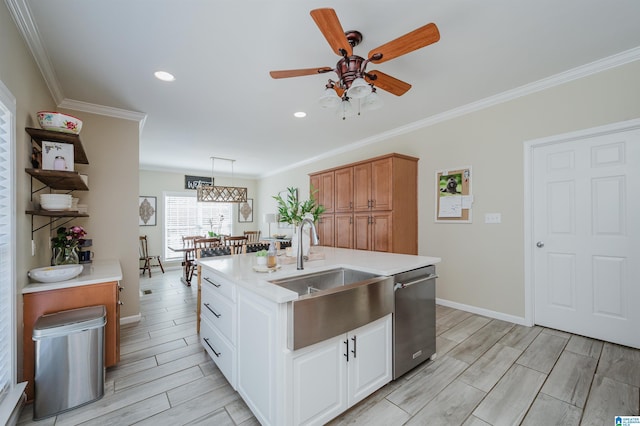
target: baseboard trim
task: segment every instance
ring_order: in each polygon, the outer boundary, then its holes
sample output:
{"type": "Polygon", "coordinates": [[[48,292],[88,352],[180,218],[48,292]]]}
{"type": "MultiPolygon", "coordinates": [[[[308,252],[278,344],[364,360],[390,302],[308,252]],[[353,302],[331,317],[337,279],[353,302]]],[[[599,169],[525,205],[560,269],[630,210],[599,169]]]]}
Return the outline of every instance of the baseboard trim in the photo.
{"type": "Polygon", "coordinates": [[[141,319],[141,314],[139,313],[137,314],[132,316],[124,317],[120,319],[120,325],[124,325],[128,324],[135,323],[139,322],[141,319]]]}
{"type": "Polygon", "coordinates": [[[478,307],[451,301],[444,299],[436,298],[436,303],[445,306],[488,317],[491,318],[509,322],[525,326],[533,326],[525,318],[507,314],[478,307]]]}

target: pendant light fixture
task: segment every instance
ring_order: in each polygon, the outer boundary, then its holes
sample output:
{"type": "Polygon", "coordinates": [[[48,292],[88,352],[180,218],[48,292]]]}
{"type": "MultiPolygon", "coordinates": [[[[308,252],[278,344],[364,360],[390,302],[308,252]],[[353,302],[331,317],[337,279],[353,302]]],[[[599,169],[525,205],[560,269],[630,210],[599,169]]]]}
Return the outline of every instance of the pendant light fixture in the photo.
{"type": "Polygon", "coordinates": [[[197,202],[213,202],[236,203],[247,202],[247,187],[223,186],[216,186],[213,174],[214,174],[214,162],[216,159],[231,162],[232,180],[232,186],[233,184],[233,165],[236,160],[216,157],[210,157],[212,162],[212,168],[211,185],[200,185],[197,189],[197,202]]]}

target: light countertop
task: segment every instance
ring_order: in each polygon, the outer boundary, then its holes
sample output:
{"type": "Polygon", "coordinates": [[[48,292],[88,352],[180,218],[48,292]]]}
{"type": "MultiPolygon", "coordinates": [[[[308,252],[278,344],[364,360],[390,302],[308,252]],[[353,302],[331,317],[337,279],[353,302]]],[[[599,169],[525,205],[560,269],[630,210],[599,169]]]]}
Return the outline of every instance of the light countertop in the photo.
{"type": "Polygon", "coordinates": [[[213,269],[214,273],[277,303],[282,303],[297,299],[299,294],[267,281],[342,267],[359,270],[383,276],[387,276],[438,263],[442,260],[437,257],[408,255],[359,250],[344,249],[329,247],[312,247],[312,251],[325,259],[304,261],[304,270],[298,271],[296,267],[296,262],[284,264],[279,256],[279,270],[265,273],[255,272],[252,267],[256,265],[256,254],[247,254],[207,258],[199,260],[200,265],[213,269]]]}
{"type": "Polygon", "coordinates": [[[84,264],[84,268],[82,273],[76,277],[70,280],[51,283],[43,283],[32,281],[22,289],[22,294],[61,289],[88,285],[122,280],[122,271],[118,260],[96,260],[91,263],[84,264]]]}

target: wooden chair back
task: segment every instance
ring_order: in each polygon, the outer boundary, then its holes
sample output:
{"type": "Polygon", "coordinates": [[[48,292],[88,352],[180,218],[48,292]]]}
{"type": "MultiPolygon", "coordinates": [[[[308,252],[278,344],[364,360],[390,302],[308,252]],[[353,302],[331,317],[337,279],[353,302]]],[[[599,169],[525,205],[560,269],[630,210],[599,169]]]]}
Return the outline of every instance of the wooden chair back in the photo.
{"type": "Polygon", "coordinates": [[[146,235],[142,235],[144,236],[139,236],[139,242],[140,240],[139,249],[139,254],[140,260],[145,260],[148,256],[148,244],[146,235]]]}
{"type": "Polygon", "coordinates": [[[260,241],[261,231],[244,231],[244,236],[248,237],[247,238],[247,243],[256,243],[260,241]]]}
{"type": "Polygon", "coordinates": [[[224,238],[224,245],[231,249],[232,254],[239,254],[243,253],[244,249],[244,245],[246,244],[247,240],[247,236],[231,236],[224,238]]]}
{"type": "Polygon", "coordinates": [[[194,240],[194,245],[196,249],[201,249],[205,248],[216,247],[220,245],[220,238],[216,237],[201,237],[203,238],[198,238],[194,240]]]}

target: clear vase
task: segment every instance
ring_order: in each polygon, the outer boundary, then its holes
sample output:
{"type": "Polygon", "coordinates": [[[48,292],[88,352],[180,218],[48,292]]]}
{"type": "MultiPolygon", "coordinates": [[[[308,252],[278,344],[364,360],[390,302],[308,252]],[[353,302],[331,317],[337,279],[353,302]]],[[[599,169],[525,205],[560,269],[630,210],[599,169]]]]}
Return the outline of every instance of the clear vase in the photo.
{"type": "Polygon", "coordinates": [[[58,265],[75,264],[79,264],[79,258],[78,251],[79,251],[78,247],[53,247],[52,266],[58,265]]]}

